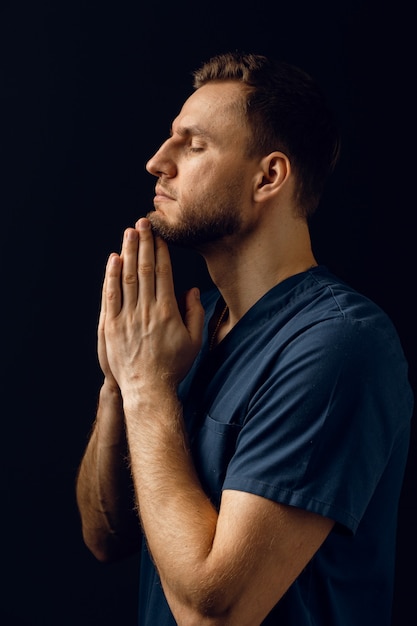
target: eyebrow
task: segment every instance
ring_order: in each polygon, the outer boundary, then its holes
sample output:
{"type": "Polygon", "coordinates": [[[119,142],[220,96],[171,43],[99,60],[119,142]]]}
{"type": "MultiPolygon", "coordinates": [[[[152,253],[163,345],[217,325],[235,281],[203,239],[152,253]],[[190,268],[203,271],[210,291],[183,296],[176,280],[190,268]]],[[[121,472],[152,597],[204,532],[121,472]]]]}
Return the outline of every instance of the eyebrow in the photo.
{"type": "MultiPolygon", "coordinates": [[[[212,135],[206,130],[197,125],[185,126],[179,126],[175,130],[176,133],[182,137],[197,136],[202,137],[208,139],[212,138],[212,135]]],[[[171,126],[170,131],[170,136],[173,136],[174,132],[173,126],[171,126]]]]}

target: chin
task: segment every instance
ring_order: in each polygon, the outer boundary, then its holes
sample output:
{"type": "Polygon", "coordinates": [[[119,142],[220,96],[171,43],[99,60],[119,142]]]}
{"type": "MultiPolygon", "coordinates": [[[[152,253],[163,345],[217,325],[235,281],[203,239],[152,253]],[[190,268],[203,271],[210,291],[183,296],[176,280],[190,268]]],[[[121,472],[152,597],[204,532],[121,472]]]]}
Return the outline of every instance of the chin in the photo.
{"type": "Polygon", "coordinates": [[[165,214],[165,213],[157,209],[147,214],[147,217],[150,221],[153,233],[167,240],[171,239],[170,238],[170,234],[173,230],[173,226],[169,222],[165,214]]]}

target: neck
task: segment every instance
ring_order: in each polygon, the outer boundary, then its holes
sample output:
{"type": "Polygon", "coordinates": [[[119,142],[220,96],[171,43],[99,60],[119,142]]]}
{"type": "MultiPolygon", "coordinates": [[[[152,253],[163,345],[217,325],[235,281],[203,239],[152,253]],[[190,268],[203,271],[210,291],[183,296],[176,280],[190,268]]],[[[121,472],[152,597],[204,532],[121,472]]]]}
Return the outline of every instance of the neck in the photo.
{"type": "Polygon", "coordinates": [[[235,241],[231,242],[223,241],[204,255],[211,278],[220,291],[228,309],[228,315],[225,322],[218,328],[218,337],[226,334],[249,309],[266,293],[273,287],[287,278],[309,269],[317,264],[312,251],[310,237],[307,225],[301,222],[289,234],[281,233],[281,237],[273,236],[259,238],[255,235],[247,238],[237,246],[235,241]]]}

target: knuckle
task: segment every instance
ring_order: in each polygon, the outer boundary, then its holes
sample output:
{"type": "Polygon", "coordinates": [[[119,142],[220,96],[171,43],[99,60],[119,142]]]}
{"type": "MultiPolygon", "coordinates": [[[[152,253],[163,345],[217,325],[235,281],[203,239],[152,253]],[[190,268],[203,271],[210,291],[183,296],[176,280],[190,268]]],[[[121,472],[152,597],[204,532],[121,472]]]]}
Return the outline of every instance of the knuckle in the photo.
{"type": "Polygon", "coordinates": [[[170,274],[170,268],[168,264],[159,262],[156,266],[155,269],[155,273],[161,276],[166,276],[170,274]]]}
{"type": "Polygon", "coordinates": [[[166,299],[159,301],[159,313],[162,320],[166,322],[172,318],[174,313],[174,309],[173,305],[171,301],[167,299],[166,299]]]}
{"type": "Polygon", "coordinates": [[[137,280],[137,276],[134,274],[128,273],[124,275],[123,278],[124,283],[129,284],[134,284],[137,280]]]}
{"type": "Polygon", "coordinates": [[[107,300],[111,301],[115,299],[117,296],[117,291],[113,289],[109,288],[107,288],[105,293],[107,300]]]}
{"type": "Polygon", "coordinates": [[[140,263],[138,267],[138,272],[139,274],[144,276],[148,276],[154,272],[154,269],[153,264],[149,263],[140,263]]]}

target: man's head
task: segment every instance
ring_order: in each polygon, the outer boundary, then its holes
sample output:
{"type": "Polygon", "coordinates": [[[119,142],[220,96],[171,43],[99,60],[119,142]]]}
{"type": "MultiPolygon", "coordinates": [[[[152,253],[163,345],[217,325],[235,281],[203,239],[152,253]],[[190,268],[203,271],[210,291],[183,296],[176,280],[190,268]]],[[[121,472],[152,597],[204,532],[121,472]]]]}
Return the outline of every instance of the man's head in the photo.
{"type": "Polygon", "coordinates": [[[315,210],[326,178],[335,164],[338,150],[338,136],[331,116],[320,93],[312,80],[299,69],[255,55],[225,54],[212,59],[194,73],[194,91],[184,104],[172,127],[171,135],[147,164],[148,171],[158,177],[154,202],[156,212],[149,215],[155,231],[168,241],[204,250],[205,246],[231,236],[244,236],[256,227],[260,208],[284,202],[291,209],[293,217],[305,219],[315,210]]]}

